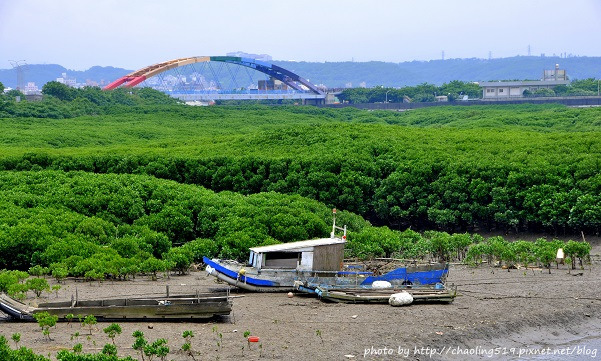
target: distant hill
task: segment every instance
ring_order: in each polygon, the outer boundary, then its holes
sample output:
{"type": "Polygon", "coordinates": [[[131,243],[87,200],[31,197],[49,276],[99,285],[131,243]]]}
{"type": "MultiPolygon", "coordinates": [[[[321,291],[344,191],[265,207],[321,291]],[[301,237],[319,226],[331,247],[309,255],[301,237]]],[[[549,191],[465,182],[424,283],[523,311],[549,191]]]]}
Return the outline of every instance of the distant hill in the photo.
{"type": "MultiPolygon", "coordinates": [[[[453,80],[474,81],[541,79],[543,69],[553,69],[556,64],[567,71],[568,76],[572,79],[601,78],[601,57],[572,57],[568,58],[550,57],[518,56],[514,57],[487,60],[483,59],[456,59],[406,62],[400,63],[370,62],[327,62],[323,63],[305,62],[274,61],[274,63],[294,72],[316,84],[324,84],[329,87],[344,87],[349,84],[353,87],[359,87],[363,82],[368,87],[380,85],[393,87],[410,86],[425,83],[440,85],[453,80]]],[[[25,83],[32,81],[41,88],[48,81],[55,80],[65,72],[69,78],[76,78],[78,83],[85,83],[86,79],[103,85],[133,71],[119,68],[95,66],[85,71],[71,71],[59,65],[28,65],[24,78],[25,83]]],[[[12,69],[0,70],[0,82],[9,87],[16,87],[16,72],[12,69]]]]}
{"type": "Polygon", "coordinates": [[[276,64],[297,73],[315,84],[324,84],[330,87],[344,87],[347,83],[351,83],[353,87],[359,87],[362,82],[368,87],[381,85],[395,87],[417,85],[423,83],[440,84],[454,80],[469,81],[476,81],[541,79],[544,69],[553,69],[557,63],[561,69],[565,69],[570,79],[601,78],[601,57],[574,57],[570,58],[548,57],[518,56],[516,57],[486,60],[482,59],[456,59],[406,62],[400,63],[368,62],[336,62],[316,63],[275,61],[276,64]]]}
{"type": "MultiPolygon", "coordinates": [[[[35,82],[40,89],[46,82],[53,81],[62,76],[65,72],[69,78],[75,78],[77,82],[85,84],[87,79],[99,84],[104,83],[109,83],[118,78],[133,71],[120,68],[95,66],[85,71],[76,71],[67,69],[61,65],[51,64],[27,64],[24,73],[24,86],[29,82],[35,82]]],[[[13,69],[0,69],[0,81],[7,87],[15,88],[17,80],[16,71],[13,69]]]]}

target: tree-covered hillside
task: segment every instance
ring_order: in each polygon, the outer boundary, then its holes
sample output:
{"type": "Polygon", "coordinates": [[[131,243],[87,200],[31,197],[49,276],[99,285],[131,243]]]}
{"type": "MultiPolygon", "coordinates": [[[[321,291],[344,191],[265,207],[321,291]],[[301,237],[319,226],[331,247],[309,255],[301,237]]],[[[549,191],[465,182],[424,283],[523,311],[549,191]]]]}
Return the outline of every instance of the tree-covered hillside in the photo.
{"type": "MultiPolygon", "coordinates": [[[[476,231],[511,232],[534,231],[597,234],[601,231],[601,136],[601,108],[576,109],[557,105],[438,107],[400,113],[295,106],[187,107],[156,91],[145,89],[104,92],[94,88],[74,90],[56,83],[47,84],[45,101],[16,103],[9,97],[0,97],[0,268],[26,270],[35,265],[58,278],[69,275],[91,279],[110,277],[125,279],[139,272],[154,275],[163,270],[182,271],[205,254],[244,259],[248,247],[327,236],[332,206],[341,210],[340,221],[349,227],[348,255],[362,257],[394,256],[414,259],[461,260],[478,263],[484,256],[510,263],[520,259],[547,265],[562,242],[538,242],[532,246],[495,239],[484,242],[480,236],[454,232],[476,231]]],[[[0,290],[8,290],[7,283],[18,284],[18,275],[0,271],[0,290]]],[[[590,249],[576,244],[573,251],[581,260],[590,249]]]]}
{"type": "Polygon", "coordinates": [[[455,59],[405,62],[399,63],[369,62],[330,62],[320,63],[298,62],[274,62],[285,68],[300,74],[315,84],[324,84],[330,87],[346,87],[349,83],[354,87],[359,87],[363,84],[368,87],[382,86],[389,87],[413,86],[424,83],[430,83],[438,86],[456,80],[469,82],[478,81],[509,80],[540,80],[544,69],[553,69],[557,63],[561,69],[566,69],[568,76],[572,79],[598,78],[601,71],[601,57],[575,57],[567,58],[551,57],[517,56],[508,58],[492,59],[455,59]]]}
{"type": "MultiPolygon", "coordinates": [[[[203,255],[212,256],[219,254],[228,258],[245,258],[248,247],[326,236],[331,212],[325,205],[299,196],[289,196],[273,193],[265,193],[248,196],[228,192],[216,193],[197,186],[183,185],[146,176],[130,175],[99,175],[83,172],[38,171],[34,172],[0,172],[0,254],[13,256],[0,258],[0,269],[27,269],[32,263],[47,266],[58,263],[67,264],[94,256],[107,257],[106,247],[113,248],[115,258],[136,259],[141,263],[150,257],[165,258],[173,245],[188,244],[187,249],[198,263],[203,255]]],[[[340,218],[358,230],[368,224],[357,217],[342,211],[340,218]]]]}
{"type": "Polygon", "coordinates": [[[455,230],[494,229],[562,232],[583,231],[598,233],[601,226],[601,215],[595,211],[601,202],[598,191],[601,144],[599,133],[601,114],[599,108],[573,109],[560,106],[525,106],[509,106],[423,109],[404,113],[363,111],[352,109],[321,109],[310,107],[228,107],[196,108],[177,106],[118,108],[103,116],[83,116],[70,119],[9,118],[2,120],[0,135],[2,150],[0,169],[9,170],[53,169],[67,171],[81,170],[98,173],[126,173],[147,174],[180,182],[201,185],[215,191],[225,190],[248,194],[270,191],[299,195],[360,214],[374,222],[400,228],[455,230]]]}
{"type": "MultiPolygon", "coordinates": [[[[65,73],[70,78],[74,78],[80,83],[85,84],[88,79],[99,84],[107,84],[122,76],[133,71],[120,68],[95,66],[86,70],[75,70],[69,69],[57,64],[28,64],[23,66],[23,80],[25,85],[29,82],[35,82],[40,89],[46,82],[55,81],[65,73]]],[[[17,72],[13,69],[0,69],[0,82],[13,89],[17,87],[17,72]]]]}

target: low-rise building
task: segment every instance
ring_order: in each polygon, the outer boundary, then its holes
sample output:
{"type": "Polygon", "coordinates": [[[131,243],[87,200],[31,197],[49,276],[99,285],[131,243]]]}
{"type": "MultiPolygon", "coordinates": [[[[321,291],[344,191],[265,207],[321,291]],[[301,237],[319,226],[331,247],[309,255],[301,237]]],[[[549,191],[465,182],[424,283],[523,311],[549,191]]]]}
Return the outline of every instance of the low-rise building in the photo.
{"type": "Polygon", "coordinates": [[[27,86],[24,87],[24,93],[28,95],[29,94],[35,94],[40,93],[40,91],[38,87],[35,83],[36,82],[28,82],[27,86]]]}
{"type": "Polygon", "coordinates": [[[533,93],[541,89],[551,89],[559,85],[566,85],[570,83],[565,70],[560,69],[557,64],[554,70],[544,70],[542,80],[518,81],[507,81],[485,82],[480,82],[479,84],[483,91],[483,99],[498,98],[523,97],[526,90],[533,93]]]}
{"type": "Polygon", "coordinates": [[[288,86],[286,84],[279,80],[272,77],[271,76],[269,80],[259,80],[258,83],[258,89],[261,90],[288,90],[288,86]]]}

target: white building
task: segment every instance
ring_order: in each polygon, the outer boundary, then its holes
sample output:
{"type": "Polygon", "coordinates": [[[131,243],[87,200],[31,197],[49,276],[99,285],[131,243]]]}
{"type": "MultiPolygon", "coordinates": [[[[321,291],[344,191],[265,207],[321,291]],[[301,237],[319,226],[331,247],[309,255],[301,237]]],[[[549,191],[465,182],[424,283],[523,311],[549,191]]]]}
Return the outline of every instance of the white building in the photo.
{"type": "Polygon", "coordinates": [[[62,73],[62,77],[56,79],[57,82],[64,84],[71,87],[77,87],[76,78],[69,78],[66,73],[62,73]]]}
{"type": "Polygon", "coordinates": [[[258,54],[248,53],[240,51],[236,51],[238,52],[230,52],[226,54],[226,56],[250,58],[263,61],[272,61],[272,56],[271,56],[267,54],[258,54]]]}
{"type": "Polygon", "coordinates": [[[522,97],[525,90],[534,92],[540,89],[551,89],[559,85],[566,85],[570,83],[565,70],[561,70],[557,64],[554,70],[544,70],[542,80],[530,81],[509,81],[487,82],[480,82],[479,84],[483,91],[483,99],[511,98],[522,97]]]}
{"type": "Polygon", "coordinates": [[[38,86],[34,83],[36,82],[28,82],[27,86],[24,87],[24,93],[27,94],[36,94],[40,92],[38,86]]]}

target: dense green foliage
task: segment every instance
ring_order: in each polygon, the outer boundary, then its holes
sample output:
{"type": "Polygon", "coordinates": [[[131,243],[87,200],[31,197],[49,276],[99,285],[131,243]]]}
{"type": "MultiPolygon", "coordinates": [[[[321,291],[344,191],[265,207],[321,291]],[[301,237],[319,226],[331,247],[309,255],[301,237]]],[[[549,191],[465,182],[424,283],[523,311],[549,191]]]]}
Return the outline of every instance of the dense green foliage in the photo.
{"type": "Polygon", "coordinates": [[[7,340],[4,336],[0,335],[0,360],[7,361],[49,361],[49,359],[43,356],[35,354],[32,350],[24,347],[22,347],[16,350],[12,350],[8,344],[7,340]]]}
{"type": "Polygon", "coordinates": [[[423,109],[399,114],[391,112],[367,112],[351,109],[329,110],[306,107],[192,108],[182,107],[122,109],[111,115],[61,120],[22,118],[4,119],[0,125],[0,141],[3,151],[0,161],[0,169],[11,170],[55,169],[64,171],[81,170],[98,173],[139,173],[203,186],[216,191],[227,190],[245,194],[273,191],[299,195],[363,215],[376,224],[386,224],[395,229],[438,229],[452,231],[487,229],[565,232],[572,231],[599,232],[601,225],[599,186],[601,109],[572,109],[561,106],[526,106],[423,109]]]}
{"type": "MultiPolygon", "coordinates": [[[[454,81],[437,86],[433,84],[424,83],[419,85],[396,88],[375,87],[369,88],[351,88],[343,90],[338,97],[341,101],[352,103],[358,103],[405,102],[434,102],[436,96],[447,96],[450,102],[461,100],[465,95],[470,99],[477,99],[482,98],[482,90],[477,83],[454,81]]],[[[598,80],[591,78],[587,79],[574,81],[568,85],[561,85],[557,86],[552,89],[540,89],[534,92],[526,90],[524,95],[530,97],[569,96],[589,96],[598,94],[598,80]]]]}
{"type": "MultiPolygon", "coordinates": [[[[191,262],[199,262],[203,255],[245,259],[248,247],[327,236],[331,206],[355,213],[387,228],[372,228],[362,218],[346,212],[342,217],[350,230],[349,249],[355,257],[400,256],[407,258],[463,259],[474,236],[447,233],[480,229],[599,233],[601,229],[600,109],[572,109],[561,106],[509,106],[426,109],[401,113],[303,107],[209,107],[126,105],[103,108],[102,115],[79,116],[73,119],[18,117],[0,119],[0,255],[0,268],[29,270],[34,274],[50,274],[59,281],[69,275],[95,280],[106,278],[126,279],[140,272],[155,276],[167,270],[185,272],[191,262]],[[398,232],[410,227],[417,230],[436,229],[444,232],[398,232]]],[[[78,106],[77,97],[70,101],[69,90],[51,83],[45,91],[68,113],[78,106]]],[[[10,279],[16,293],[28,291],[9,273],[0,274],[0,287],[10,279]]]]}
{"type": "Polygon", "coordinates": [[[148,88],[118,89],[111,91],[104,91],[97,87],[73,88],[54,80],[45,84],[42,90],[44,97],[42,101],[27,102],[24,94],[17,91],[4,95],[0,94],[0,118],[7,117],[28,117],[61,119],[89,115],[109,114],[115,111],[115,108],[124,107],[128,109],[135,107],[157,105],[176,105],[179,101],[161,92],[148,88]],[[21,102],[13,101],[17,95],[21,96],[21,102]]]}
{"type": "MultiPolygon", "coordinates": [[[[478,265],[485,260],[490,264],[505,264],[508,268],[520,264],[525,267],[537,264],[548,268],[550,273],[551,264],[557,261],[557,252],[561,247],[569,255],[573,255],[574,259],[578,256],[581,268],[585,260],[590,262],[589,255],[591,248],[590,244],[586,242],[575,242],[571,240],[567,242],[556,240],[550,241],[540,238],[533,242],[521,241],[509,242],[499,236],[490,238],[483,242],[477,243],[470,246],[466,254],[465,262],[471,264],[478,265]]],[[[574,263],[571,268],[575,268],[574,263]]]]}
{"type": "Polygon", "coordinates": [[[475,83],[455,81],[438,86],[426,83],[411,87],[393,88],[378,87],[370,88],[351,88],[343,90],[338,97],[341,101],[352,103],[373,103],[390,102],[397,103],[410,101],[415,102],[434,102],[436,96],[447,96],[449,101],[454,101],[467,96],[471,99],[475,99],[482,98],[482,89],[475,83]]]}
{"type": "MultiPolygon", "coordinates": [[[[0,256],[0,269],[29,269],[32,264],[47,266],[53,271],[63,268],[69,275],[95,279],[101,279],[110,276],[123,279],[140,272],[154,273],[169,269],[185,272],[192,261],[200,261],[203,255],[210,256],[219,255],[230,258],[245,258],[248,247],[327,236],[330,211],[324,204],[298,196],[264,193],[247,196],[227,192],[217,193],[196,186],[179,184],[146,176],[132,175],[98,175],[82,172],[39,171],[35,172],[0,172],[0,256]],[[173,244],[181,244],[191,242],[180,248],[171,248],[173,244]]],[[[341,219],[358,230],[368,224],[359,217],[342,211],[341,219]]],[[[0,273],[0,286],[18,282],[18,273],[0,273]]]]}

